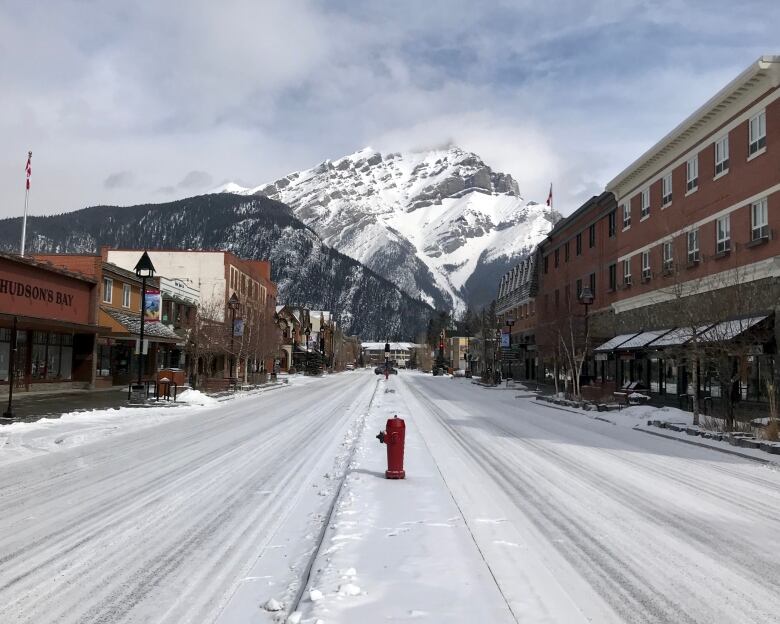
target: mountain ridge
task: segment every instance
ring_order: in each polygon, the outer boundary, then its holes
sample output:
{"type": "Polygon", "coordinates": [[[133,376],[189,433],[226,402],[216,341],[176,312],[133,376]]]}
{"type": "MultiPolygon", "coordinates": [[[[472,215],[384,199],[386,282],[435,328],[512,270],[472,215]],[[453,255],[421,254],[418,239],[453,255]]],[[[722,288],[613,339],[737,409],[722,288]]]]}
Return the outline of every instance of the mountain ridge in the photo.
{"type": "MultiPolygon", "coordinates": [[[[407,295],[387,280],[353,259],[324,244],[314,231],[293,216],[288,206],[267,198],[223,194],[198,196],[161,204],[143,204],[129,207],[95,206],[64,214],[27,218],[28,252],[73,253],[95,253],[103,243],[115,247],[138,247],[141,240],[147,248],[188,249],[217,249],[231,251],[244,258],[271,260],[272,279],[279,287],[279,301],[319,309],[331,310],[348,333],[361,335],[365,339],[405,339],[414,341],[424,330],[433,311],[430,306],[407,295]]],[[[21,218],[0,220],[0,249],[13,252],[17,249],[21,218]]]]}
{"type": "Polygon", "coordinates": [[[267,197],[284,202],[302,222],[308,225],[329,245],[366,265],[410,294],[438,308],[462,310],[468,305],[482,306],[496,295],[483,283],[488,279],[497,285],[504,272],[521,259],[546,235],[561,215],[546,206],[523,199],[517,183],[511,175],[493,171],[479,156],[455,146],[417,152],[395,152],[384,154],[368,147],[336,160],[326,160],[309,169],[293,172],[274,181],[250,188],[228,183],[216,188],[214,192],[267,197]]]}

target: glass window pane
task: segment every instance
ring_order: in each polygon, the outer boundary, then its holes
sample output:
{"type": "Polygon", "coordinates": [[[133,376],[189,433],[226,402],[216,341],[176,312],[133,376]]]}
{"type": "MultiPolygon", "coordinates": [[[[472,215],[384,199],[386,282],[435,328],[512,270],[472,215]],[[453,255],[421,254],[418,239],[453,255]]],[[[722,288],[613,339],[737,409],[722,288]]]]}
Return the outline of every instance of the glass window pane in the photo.
{"type": "Polygon", "coordinates": [[[60,379],[66,381],[71,379],[72,371],[73,349],[71,346],[62,346],[61,352],[60,379]]]}
{"type": "Polygon", "coordinates": [[[0,381],[8,381],[9,375],[10,351],[10,342],[0,342],[0,381]]]}

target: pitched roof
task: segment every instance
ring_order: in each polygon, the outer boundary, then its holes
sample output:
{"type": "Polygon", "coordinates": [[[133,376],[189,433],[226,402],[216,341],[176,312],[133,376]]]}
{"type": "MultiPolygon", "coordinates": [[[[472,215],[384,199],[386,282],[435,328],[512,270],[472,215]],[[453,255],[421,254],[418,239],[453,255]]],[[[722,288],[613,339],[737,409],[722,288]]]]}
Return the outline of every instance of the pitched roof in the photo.
{"type": "MultiPolygon", "coordinates": [[[[140,319],[139,314],[130,314],[111,308],[101,306],[101,310],[107,314],[126,329],[131,334],[136,335],[140,335],[140,319]]],[[[150,338],[160,338],[166,341],[180,342],[182,338],[166,325],[160,322],[144,323],[144,334],[150,338]]]]}

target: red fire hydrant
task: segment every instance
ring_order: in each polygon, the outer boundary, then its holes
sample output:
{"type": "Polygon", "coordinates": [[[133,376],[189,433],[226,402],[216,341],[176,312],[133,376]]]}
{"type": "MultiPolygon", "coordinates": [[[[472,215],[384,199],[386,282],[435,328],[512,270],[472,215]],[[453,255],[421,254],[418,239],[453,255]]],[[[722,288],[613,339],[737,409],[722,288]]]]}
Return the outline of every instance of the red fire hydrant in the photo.
{"type": "Polygon", "coordinates": [[[405,472],[403,466],[404,449],[405,441],[405,421],[397,416],[387,420],[386,426],[386,430],[382,431],[376,436],[379,441],[387,445],[387,460],[388,468],[385,473],[386,479],[405,479],[405,472]]]}

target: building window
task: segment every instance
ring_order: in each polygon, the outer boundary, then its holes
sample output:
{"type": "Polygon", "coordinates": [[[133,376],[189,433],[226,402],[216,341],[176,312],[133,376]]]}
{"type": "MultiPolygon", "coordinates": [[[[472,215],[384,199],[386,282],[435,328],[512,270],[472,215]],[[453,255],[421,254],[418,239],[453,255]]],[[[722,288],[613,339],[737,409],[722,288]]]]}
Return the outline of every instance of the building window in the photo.
{"type": "Polygon", "coordinates": [[[670,241],[666,241],[668,242],[663,243],[663,267],[665,272],[671,272],[673,265],[673,243],[670,241]]]}
{"type": "Polygon", "coordinates": [[[727,215],[716,220],[716,249],[717,253],[724,253],[730,249],[730,215],[727,215]]]}
{"type": "Polygon", "coordinates": [[[641,191],[641,218],[648,217],[650,210],[650,192],[649,187],[641,191]]]}
{"type": "Polygon", "coordinates": [[[617,287],[617,273],[616,266],[618,266],[614,263],[609,265],[609,291],[615,291],[617,287]]]}
{"type": "Polygon", "coordinates": [[[670,172],[662,178],[662,206],[668,206],[672,201],[672,173],[670,172]]]}
{"type": "Polygon", "coordinates": [[[699,232],[698,228],[688,232],[687,238],[688,262],[691,263],[695,263],[699,261],[699,232]]]}
{"type": "Polygon", "coordinates": [[[631,269],[631,265],[630,258],[628,258],[623,260],[623,281],[624,285],[630,285],[632,282],[631,269]]]}
{"type": "Polygon", "coordinates": [[[630,227],[631,223],[631,210],[630,201],[626,201],[623,205],[623,228],[626,229],[630,227]]]}
{"type": "Polygon", "coordinates": [[[766,118],[765,112],[764,110],[749,120],[749,155],[753,155],[761,149],[765,147],[766,143],[766,118]]]}
{"type": "Polygon", "coordinates": [[[122,307],[129,308],[131,304],[131,286],[127,284],[123,284],[123,296],[122,307]]]}
{"type": "Polygon", "coordinates": [[[555,268],[559,268],[560,253],[559,255],[560,249],[561,248],[557,248],[554,253],[554,264],[555,268]]]}
{"type": "Polygon", "coordinates": [[[579,255],[578,256],[582,254],[582,234],[578,233],[576,237],[576,255],[579,255]]]}
{"type": "Polygon", "coordinates": [[[591,292],[594,297],[596,296],[596,274],[595,272],[590,274],[589,279],[590,284],[589,282],[591,292]]]}
{"type": "Polygon", "coordinates": [[[650,261],[650,254],[649,250],[644,250],[641,255],[642,273],[642,280],[648,280],[651,278],[650,261]]]}
{"type": "Polygon", "coordinates": [[[579,279],[576,282],[576,295],[579,300],[581,298],[582,288],[582,281],[583,280],[579,279]]]}
{"type": "Polygon", "coordinates": [[[752,241],[768,238],[769,234],[768,223],[768,211],[767,198],[762,199],[753,203],[751,207],[751,239],[752,241]]]}
{"type": "Polygon", "coordinates": [[[108,304],[112,303],[113,280],[109,278],[103,277],[103,302],[108,304]]]}
{"type": "Polygon", "coordinates": [[[549,256],[544,256],[544,273],[547,274],[548,272],[549,260],[549,256]]]}
{"type": "Polygon", "coordinates": [[[715,175],[727,172],[729,167],[729,149],[728,134],[715,142],[715,175]]]}
{"type": "Polygon", "coordinates": [[[610,238],[614,238],[616,235],[616,211],[614,210],[609,213],[608,218],[608,234],[610,238]]]}
{"type": "Polygon", "coordinates": [[[568,241],[567,241],[564,246],[564,257],[566,263],[570,260],[570,245],[568,241]]]}
{"type": "Polygon", "coordinates": [[[686,169],[687,171],[687,191],[692,192],[698,188],[698,154],[687,161],[686,169]]]}
{"type": "Polygon", "coordinates": [[[596,226],[595,224],[591,224],[589,228],[589,248],[591,248],[595,247],[596,241],[596,226]]]}

